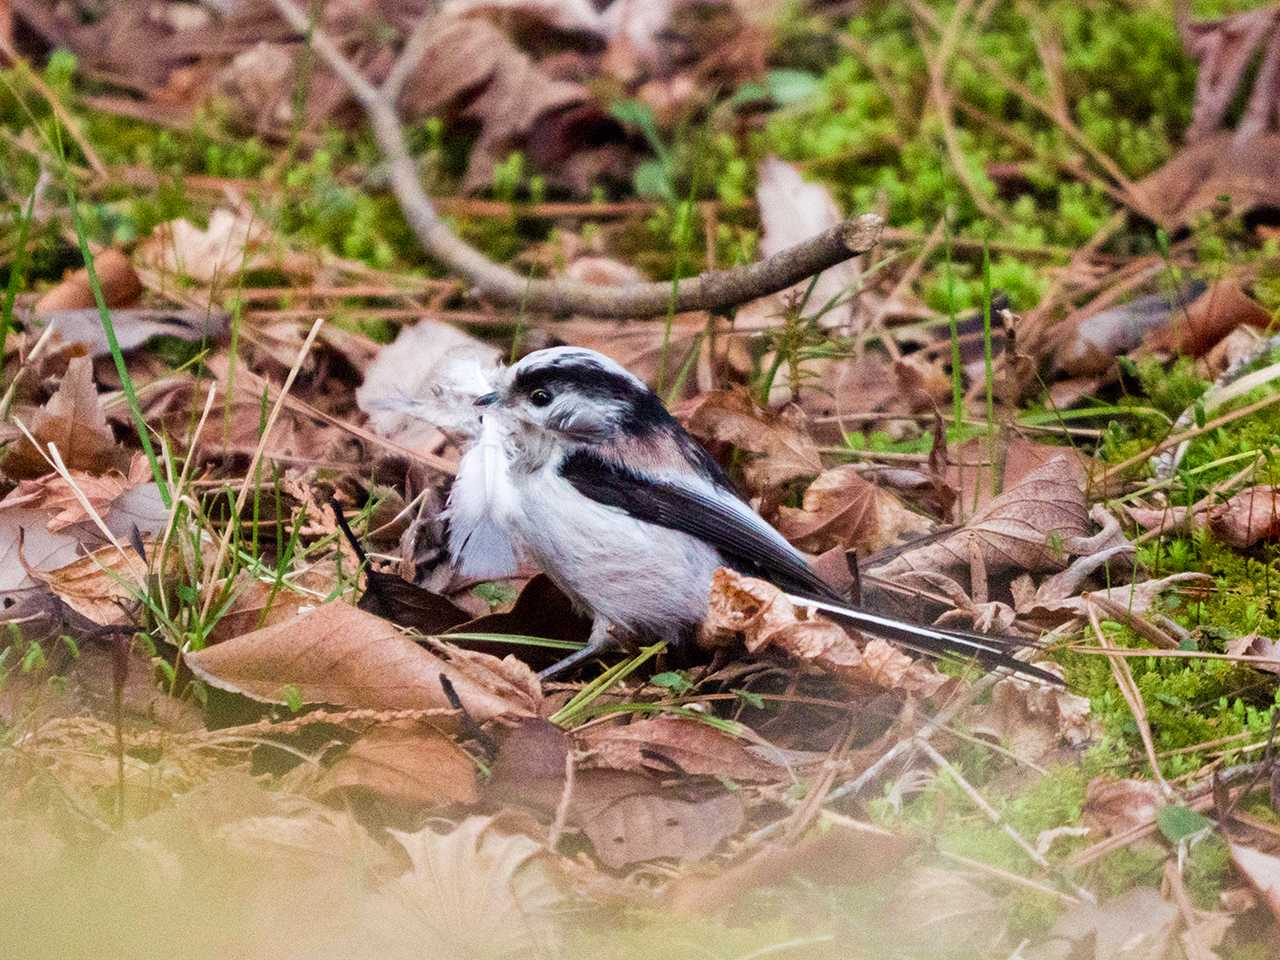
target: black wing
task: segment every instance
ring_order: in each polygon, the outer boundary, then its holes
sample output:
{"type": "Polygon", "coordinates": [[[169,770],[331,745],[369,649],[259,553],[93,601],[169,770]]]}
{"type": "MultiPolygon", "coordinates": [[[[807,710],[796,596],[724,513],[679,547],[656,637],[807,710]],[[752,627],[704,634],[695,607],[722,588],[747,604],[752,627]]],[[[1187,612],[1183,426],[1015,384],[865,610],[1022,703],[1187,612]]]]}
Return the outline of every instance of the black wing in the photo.
{"type": "Polygon", "coordinates": [[[1061,686],[1061,678],[1012,656],[1015,650],[1025,644],[1015,639],[920,625],[872,613],[853,606],[815,573],[800,554],[784,542],[742,500],[730,500],[734,495],[726,489],[718,495],[700,492],[682,485],[643,475],[587,451],[578,451],[564,459],[559,472],[580,493],[597,502],[619,509],[636,519],[693,535],[718,549],[726,566],[743,574],[767,580],[801,601],[820,601],[818,608],[869,633],[933,657],[975,659],[989,669],[1003,669],[1061,686]]]}
{"type": "Polygon", "coordinates": [[[582,495],[603,504],[618,508],[634,518],[695,536],[718,549],[726,565],[742,573],[769,581],[786,590],[837,604],[847,602],[811,570],[804,558],[773,533],[745,502],[728,499],[734,495],[726,491],[718,496],[639,474],[588,451],[577,451],[564,460],[559,471],[582,495]]]}

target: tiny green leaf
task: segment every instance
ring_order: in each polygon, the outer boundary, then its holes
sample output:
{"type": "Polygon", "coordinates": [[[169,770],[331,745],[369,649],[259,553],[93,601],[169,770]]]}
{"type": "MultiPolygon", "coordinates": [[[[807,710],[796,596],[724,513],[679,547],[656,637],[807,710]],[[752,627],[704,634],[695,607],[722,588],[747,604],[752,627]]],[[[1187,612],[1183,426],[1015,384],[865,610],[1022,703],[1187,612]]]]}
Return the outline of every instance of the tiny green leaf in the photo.
{"type": "Polygon", "coordinates": [[[1157,812],[1157,823],[1162,833],[1170,842],[1178,843],[1213,827],[1213,821],[1188,807],[1177,805],[1167,805],[1157,812]]]}

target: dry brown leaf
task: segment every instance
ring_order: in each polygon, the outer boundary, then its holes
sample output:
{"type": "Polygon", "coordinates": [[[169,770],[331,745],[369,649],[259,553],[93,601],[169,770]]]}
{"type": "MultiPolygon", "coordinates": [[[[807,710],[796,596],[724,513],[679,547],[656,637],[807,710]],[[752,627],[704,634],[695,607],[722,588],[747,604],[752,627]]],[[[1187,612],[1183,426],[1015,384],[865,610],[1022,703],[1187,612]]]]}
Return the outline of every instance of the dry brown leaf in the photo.
{"type": "Polygon", "coordinates": [[[479,124],[480,133],[470,155],[462,187],[468,191],[491,186],[495,167],[513,150],[522,150],[532,165],[555,182],[586,194],[605,172],[621,173],[622,137],[618,124],[605,115],[584,86],[552,77],[513,44],[496,26],[482,19],[441,16],[429,41],[418,70],[410,77],[400,101],[403,113],[411,120],[454,111],[463,119],[479,124]]]}
{"type": "MultiPolygon", "coordinates": [[[[26,421],[33,437],[44,446],[54,443],[67,468],[94,473],[127,469],[128,457],[123,448],[117,445],[102,408],[94,381],[92,360],[87,357],[75,357],[70,362],[60,385],[48,402],[26,421]]],[[[42,476],[51,469],[42,455],[24,435],[10,449],[3,461],[4,472],[16,479],[42,476]]]]}
{"type": "Polygon", "coordinates": [[[1211,587],[1215,581],[1210,575],[1194,572],[1184,572],[1133,584],[1117,585],[1075,596],[1063,598],[1036,595],[1030,602],[1017,608],[1019,615],[1029,619],[1056,623],[1072,617],[1086,615],[1090,598],[1099,598],[1111,601],[1134,616],[1143,616],[1162,592],[1175,588],[1202,589],[1211,587]]]}
{"type": "Polygon", "coordinates": [[[1253,89],[1236,133],[1241,137],[1251,137],[1273,126],[1280,127],[1280,10],[1272,4],[1257,9],[1244,11],[1214,20],[1180,23],[1184,48],[1199,64],[1191,125],[1186,134],[1186,141],[1194,142],[1222,126],[1231,107],[1240,96],[1248,78],[1255,76],[1250,68],[1260,58],[1253,89]]]}
{"type": "Polygon", "coordinates": [[[49,532],[48,525],[51,516],[48,512],[18,508],[0,509],[0,595],[30,587],[36,583],[29,572],[52,570],[71,562],[80,554],[80,540],[77,536],[49,532]]]}
{"type": "Polygon", "coordinates": [[[946,455],[945,478],[949,487],[956,491],[956,504],[961,519],[984,507],[999,494],[1014,487],[1033,471],[1060,457],[1067,457],[1081,476],[1088,476],[1096,463],[1092,458],[1072,448],[1046,444],[1032,440],[1013,430],[1000,428],[993,442],[990,437],[975,437],[948,450],[946,455]]]}
{"type": "Polygon", "coordinates": [[[714,648],[741,636],[749,653],[771,649],[849,680],[928,697],[939,690],[948,680],[926,661],[915,660],[878,637],[869,639],[862,648],[842,627],[808,609],[796,606],[774,585],[721,567],[713,577],[708,616],[703,625],[701,643],[714,648]]]}
{"type": "Polygon", "coordinates": [[[681,913],[712,913],[732,905],[744,895],[759,888],[778,886],[797,879],[839,885],[872,881],[901,862],[918,845],[914,840],[827,810],[799,842],[793,845],[765,844],[744,859],[711,876],[691,872],[677,879],[664,890],[663,899],[670,908],[681,913]],[[859,864],[876,864],[875,873],[859,870],[859,864]]]}
{"type": "Polygon", "coordinates": [[[398,721],[378,725],[367,731],[346,750],[326,773],[320,787],[322,792],[360,790],[412,807],[428,807],[454,803],[474,804],[478,798],[476,766],[470,756],[445,734],[431,726],[413,721],[398,721]]]}
{"type": "MultiPolygon", "coordinates": [[[[975,733],[992,736],[1018,757],[1035,763],[1063,744],[1073,748],[1081,747],[1094,737],[1089,700],[1062,687],[1057,687],[1009,676],[999,680],[992,689],[991,702],[974,711],[972,728],[975,733]]],[[[1042,665],[1045,669],[1059,673],[1052,665],[1042,665]]]]}
{"type": "Polygon", "coordinates": [[[1228,199],[1231,213],[1242,215],[1256,209],[1280,207],[1280,134],[1261,134],[1241,140],[1232,132],[1220,132],[1185,147],[1161,168],[1139,182],[1138,187],[1147,205],[1173,228],[1188,225],[1197,214],[1220,207],[1224,197],[1228,199]]]}
{"type": "Polygon", "coordinates": [[[1163,960],[1167,957],[1178,921],[1178,911],[1175,905],[1165,900],[1155,888],[1137,887],[1119,896],[1096,904],[1082,903],[1064,913],[1041,942],[1022,953],[1026,960],[1069,960],[1085,956],[1091,960],[1163,960]]]}
{"type": "MultiPolygon", "coordinates": [[[[94,267],[104,300],[108,307],[124,307],[136,302],[143,290],[142,284],[125,254],[115,249],[107,249],[94,256],[94,267]]],[[[93,308],[96,316],[96,300],[89,282],[87,270],[82,268],[71,273],[59,284],[42,295],[32,310],[39,317],[57,311],[75,310],[83,308],[93,308]]]]}
{"type": "Polygon", "coordinates": [[[1053,362],[1058,371],[1074,377],[1110,372],[1114,367],[1116,357],[1133,350],[1149,340],[1165,332],[1178,313],[1203,289],[1203,285],[1193,286],[1188,295],[1172,299],[1163,293],[1141,296],[1121,305],[1068,319],[1058,333],[1053,362]]]}
{"type": "Polygon", "coordinates": [[[971,551],[978,551],[989,575],[1010,571],[1046,572],[1062,569],[1089,532],[1089,519],[1080,472],[1071,459],[1061,456],[1034,470],[978,511],[961,529],[939,541],[906,552],[869,572],[882,579],[891,579],[915,571],[935,571],[957,576],[969,568],[971,551]]]}
{"type": "Polygon", "coordinates": [[[1210,529],[1218,539],[1230,546],[1241,549],[1250,547],[1260,542],[1280,539],[1280,488],[1268,485],[1258,485],[1241,491],[1233,496],[1225,503],[1214,507],[1209,511],[1208,520],[1210,529]]]}
{"type": "Polygon", "coordinates": [[[139,603],[139,594],[145,594],[148,574],[147,564],[131,545],[103,547],[62,567],[46,572],[35,572],[34,576],[45,584],[65,605],[99,626],[118,625],[133,622],[132,612],[139,603]]]}
{"type": "Polygon", "coordinates": [[[1185,309],[1176,312],[1163,336],[1152,338],[1148,345],[1155,348],[1167,346],[1181,355],[1202,356],[1238,327],[1245,326],[1266,330],[1271,321],[1270,312],[1245,293],[1238,280],[1224,279],[1215,283],[1185,309]]]}
{"type": "Polygon", "coordinates": [[[1225,653],[1232,656],[1248,656],[1269,658],[1276,661],[1275,663],[1256,663],[1249,664],[1259,670],[1275,673],[1280,673],[1280,645],[1274,640],[1256,633],[1252,633],[1229,641],[1226,646],[1225,653]]]}
{"type": "Polygon", "coordinates": [[[1229,844],[1232,861],[1239,872],[1260,895],[1276,919],[1280,921],[1280,856],[1262,852],[1251,847],[1236,843],[1229,844]]]}
{"type": "Polygon", "coordinates": [[[588,751],[590,765],[622,770],[651,771],[669,774],[673,767],[685,774],[719,776],[746,781],[775,781],[788,778],[786,768],[767,761],[749,751],[744,742],[706,723],[677,716],[662,716],[624,724],[590,728],[577,738],[581,748],[588,751]]]}
{"type": "Polygon", "coordinates": [[[910,510],[893,495],[864,479],[852,464],[824,471],[806,490],[801,509],[780,507],[778,527],[780,532],[798,547],[812,553],[821,553],[836,546],[854,550],[864,556],[897,543],[904,539],[927,534],[932,526],[928,519],[910,510]]]}
{"type": "Polygon", "coordinates": [[[1120,834],[1153,821],[1158,810],[1165,802],[1156,783],[1152,781],[1133,779],[1114,779],[1106,777],[1095,777],[1086,787],[1085,805],[1082,814],[1085,824],[1110,836],[1120,834]]]}
{"type": "Polygon", "coordinates": [[[761,410],[743,389],[706,393],[680,408],[678,415],[690,433],[709,444],[728,444],[750,454],[743,468],[744,479],[752,493],[771,492],[798,478],[819,475],[822,466],[817,446],[808,432],[803,413],[797,408],[789,407],[780,413],[761,410]]]}
{"type": "MultiPolygon", "coordinates": [[[[526,710],[480,687],[461,672],[409,639],[393,624],[341,601],[332,601],[285,621],[185,655],[185,660],[196,675],[213,686],[265,702],[280,703],[288,702],[290,688],[306,703],[324,703],[353,708],[390,709],[448,709],[450,705],[440,680],[448,676],[468,714],[480,724],[499,715],[523,715],[526,710]]],[[[455,720],[442,716],[441,725],[451,725],[455,720]]]]}

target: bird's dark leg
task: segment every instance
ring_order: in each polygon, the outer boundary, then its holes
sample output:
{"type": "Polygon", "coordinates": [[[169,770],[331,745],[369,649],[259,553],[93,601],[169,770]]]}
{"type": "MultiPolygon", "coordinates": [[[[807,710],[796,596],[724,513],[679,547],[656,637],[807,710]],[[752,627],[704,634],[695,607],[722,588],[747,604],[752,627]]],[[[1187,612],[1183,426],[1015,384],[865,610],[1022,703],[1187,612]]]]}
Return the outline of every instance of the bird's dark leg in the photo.
{"type": "Polygon", "coordinates": [[[545,681],[565,673],[584,662],[619,645],[620,641],[611,631],[609,622],[597,616],[593,623],[591,632],[587,642],[583,648],[572,653],[538,673],[539,680],[545,681]]]}

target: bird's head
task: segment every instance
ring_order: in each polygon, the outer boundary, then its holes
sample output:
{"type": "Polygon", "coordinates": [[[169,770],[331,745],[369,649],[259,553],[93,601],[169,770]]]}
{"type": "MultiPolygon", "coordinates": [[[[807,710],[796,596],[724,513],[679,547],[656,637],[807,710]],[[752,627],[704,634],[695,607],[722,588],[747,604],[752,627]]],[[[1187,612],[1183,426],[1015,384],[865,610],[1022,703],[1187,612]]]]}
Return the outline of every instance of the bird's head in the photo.
{"type": "Polygon", "coordinates": [[[628,439],[641,439],[657,431],[670,429],[674,422],[656,395],[638,378],[606,356],[584,348],[558,347],[535,351],[497,375],[494,391],[475,400],[487,416],[499,417],[504,424],[528,433],[544,433],[550,439],[571,443],[593,445],[628,439]]]}

